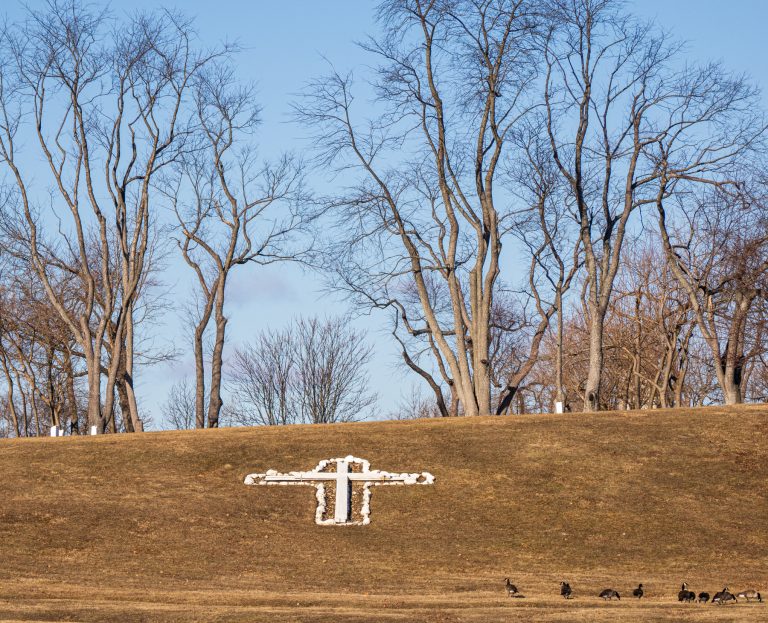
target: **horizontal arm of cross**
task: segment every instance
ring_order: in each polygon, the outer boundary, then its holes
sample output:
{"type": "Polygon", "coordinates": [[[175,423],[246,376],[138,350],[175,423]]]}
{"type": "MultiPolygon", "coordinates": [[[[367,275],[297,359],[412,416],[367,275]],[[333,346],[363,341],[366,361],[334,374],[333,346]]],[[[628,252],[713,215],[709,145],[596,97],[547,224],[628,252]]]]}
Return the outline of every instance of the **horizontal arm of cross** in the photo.
{"type": "Polygon", "coordinates": [[[375,470],[368,472],[353,472],[348,474],[349,480],[354,481],[375,482],[379,484],[385,484],[389,483],[396,484],[431,484],[434,480],[433,475],[426,473],[393,473],[375,470]]]}
{"type": "Polygon", "coordinates": [[[244,483],[248,485],[290,482],[310,484],[314,482],[323,481],[332,481],[337,480],[338,476],[335,472],[291,472],[285,473],[250,474],[246,478],[244,483]]]}
{"type": "MultiPolygon", "coordinates": [[[[314,471],[310,472],[269,473],[265,474],[251,474],[246,477],[245,484],[249,485],[262,484],[276,484],[283,483],[310,484],[323,481],[337,481],[340,476],[338,472],[321,472],[314,471]]],[[[428,473],[395,473],[376,470],[365,472],[349,472],[340,477],[356,482],[370,482],[378,484],[430,484],[434,483],[434,477],[428,473]]]]}

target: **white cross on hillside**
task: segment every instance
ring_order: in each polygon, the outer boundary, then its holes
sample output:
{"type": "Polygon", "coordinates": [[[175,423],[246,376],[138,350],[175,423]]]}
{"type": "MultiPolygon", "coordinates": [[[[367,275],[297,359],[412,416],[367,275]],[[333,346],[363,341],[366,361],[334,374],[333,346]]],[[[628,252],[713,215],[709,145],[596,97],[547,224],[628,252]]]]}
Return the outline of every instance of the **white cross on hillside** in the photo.
{"type": "Polygon", "coordinates": [[[369,461],[351,456],[321,461],[314,470],[307,472],[299,472],[279,473],[273,469],[261,474],[250,474],[245,478],[244,485],[296,485],[315,486],[317,490],[317,498],[316,523],[323,525],[365,525],[370,523],[370,486],[389,485],[410,485],[414,484],[427,485],[434,483],[434,476],[428,472],[418,473],[393,473],[377,470],[371,471],[369,461]],[[361,520],[355,520],[352,516],[352,483],[364,483],[362,505],[360,512],[361,520]],[[335,485],[334,498],[334,513],[332,519],[327,512],[325,483],[335,485]],[[361,471],[350,470],[350,464],[361,466],[361,471]],[[331,465],[335,465],[335,471],[328,470],[331,465]]]}

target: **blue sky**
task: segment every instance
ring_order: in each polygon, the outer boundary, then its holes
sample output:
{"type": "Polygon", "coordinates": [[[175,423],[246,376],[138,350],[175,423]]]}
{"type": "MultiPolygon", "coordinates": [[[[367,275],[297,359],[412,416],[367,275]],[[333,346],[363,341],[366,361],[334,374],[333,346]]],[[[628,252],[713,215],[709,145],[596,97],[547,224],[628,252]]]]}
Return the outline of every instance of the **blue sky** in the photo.
{"type": "MultiPolygon", "coordinates": [[[[259,148],[264,157],[276,156],[284,150],[304,150],[303,130],[290,122],[288,106],[305,83],[328,70],[324,56],[340,70],[356,69],[363,73],[366,60],[354,43],[375,30],[374,17],[375,3],[364,0],[239,0],[170,2],[161,4],[147,0],[135,0],[130,3],[111,2],[114,13],[172,5],[197,18],[196,25],[204,41],[212,44],[223,40],[238,41],[244,49],[238,58],[238,69],[243,79],[257,82],[263,121],[259,148]]],[[[653,18],[680,39],[688,41],[687,56],[694,60],[721,60],[731,69],[746,72],[764,89],[768,82],[764,26],[768,20],[768,3],[758,0],[629,0],[627,8],[641,16],[653,18]]],[[[249,266],[238,268],[231,283],[229,348],[248,340],[266,326],[284,324],[287,319],[297,314],[334,313],[344,308],[343,302],[320,293],[318,276],[301,273],[297,268],[249,266]]],[[[392,409],[411,384],[410,377],[404,377],[396,366],[397,354],[374,318],[359,320],[360,327],[366,327],[377,348],[371,367],[373,387],[379,393],[381,413],[392,409]]],[[[158,366],[137,378],[142,405],[159,419],[159,409],[172,382],[192,373],[193,366],[190,354],[171,364],[158,366]]],[[[180,304],[187,296],[188,272],[174,261],[166,280],[171,289],[167,311],[160,320],[159,339],[174,341],[179,351],[191,352],[180,330],[180,304]]],[[[6,2],[1,9],[12,21],[22,13],[20,4],[6,2]]],[[[43,6],[38,0],[29,0],[30,7],[43,6]]]]}

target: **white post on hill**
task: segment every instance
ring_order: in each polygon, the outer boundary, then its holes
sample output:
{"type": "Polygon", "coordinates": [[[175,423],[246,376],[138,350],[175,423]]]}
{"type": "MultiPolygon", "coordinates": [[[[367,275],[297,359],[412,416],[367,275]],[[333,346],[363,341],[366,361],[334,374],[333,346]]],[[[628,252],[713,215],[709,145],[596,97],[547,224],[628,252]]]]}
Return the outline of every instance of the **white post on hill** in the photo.
{"type": "Polygon", "coordinates": [[[90,434],[93,435],[97,435],[97,426],[93,425],[90,429],[90,434]]]}
{"type": "Polygon", "coordinates": [[[370,470],[370,463],[365,460],[351,456],[321,461],[314,470],[307,472],[297,472],[280,473],[270,469],[266,473],[249,475],[245,478],[244,485],[303,485],[316,487],[318,504],[316,515],[316,523],[323,525],[367,525],[370,521],[370,486],[385,485],[428,485],[434,483],[434,476],[428,472],[416,473],[393,473],[377,470],[370,470]],[[355,520],[352,516],[352,483],[364,483],[362,506],[360,510],[361,520],[355,520]],[[326,516],[325,484],[334,485],[334,513],[332,518],[326,516]],[[350,471],[350,464],[361,465],[361,471],[350,471]],[[335,464],[335,470],[331,471],[329,467],[335,464]]]}
{"type": "Polygon", "coordinates": [[[558,400],[555,404],[555,413],[558,414],[562,414],[563,412],[563,403],[559,401],[558,400]]]}

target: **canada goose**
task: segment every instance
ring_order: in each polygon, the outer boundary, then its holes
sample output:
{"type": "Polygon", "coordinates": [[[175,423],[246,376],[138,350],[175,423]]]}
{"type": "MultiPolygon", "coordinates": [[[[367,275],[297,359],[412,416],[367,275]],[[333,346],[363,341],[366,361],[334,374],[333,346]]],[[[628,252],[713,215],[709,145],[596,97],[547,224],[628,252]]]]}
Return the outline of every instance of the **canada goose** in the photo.
{"type": "Polygon", "coordinates": [[[561,588],[560,593],[565,599],[572,599],[572,590],[569,583],[562,581],[560,583],[561,588]]]}
{"type": "Polygon", "coordinates": [[[693,602],[696,600],[696,596],[695,592],[687,590],[687,583],[683,582],[681,589],[678,594],[678,601],[683,602],[693,602]]]}
{"type": "Polygon", "coordinates": [[[605,589],[598,595],[605,600],[610,600],[615,598],[620,600],[620,596],[618,592],[612,589],[605,589]]]}
{"type": "Polygon", "coordinates": [[[633,590],[633,596],[637,597],[638,599],[643,597],[644,593],[643,589],[643,585],[644,584],[640,583],[637,588],[633,590]]]}
{"type": "Polygon", "coordinates": [[[745,598],[748,602],[755,598],[758,602],[762,602],[761,594],[753,589],[749,589],[738,593],[737,598],[745,598]]]}
{"type": "Polygon", "coordinates": [[[717,592],[712,599],[712,604],[717,603],[721,605],[725,604],[731,601],[736,602],[737,600],[733,594],[729,592],[728,587],[724,587],[722,591],[717,592]]]}
{"type": "Polygon", "coordinates": [[[705,603],[709,600],[710,596],[711,595],[707,592],[700,592],[698,598],[698,602],[701,603],[705,603]]]}
{"type": "Polygon", "coordinates": [[[518,590],[516,586],[510,582],[509,578],[505,578],[505,585],[508,596],[511,597],[515,596],[518,592],[518,590]]]}
{"type": "Polygon", "coordinates": [[[509,578],[505,578],[505,585],[507,593],[509,597],[518,598],[524,598],[525,596],[519,592],[516,586],[510,582],[509,578]]]}

